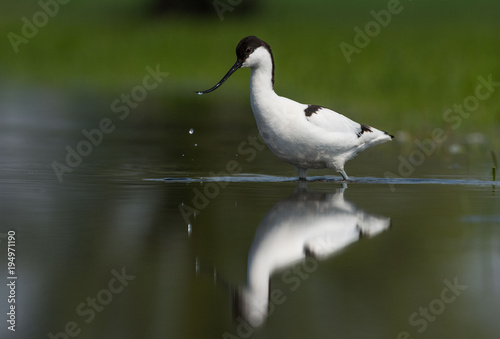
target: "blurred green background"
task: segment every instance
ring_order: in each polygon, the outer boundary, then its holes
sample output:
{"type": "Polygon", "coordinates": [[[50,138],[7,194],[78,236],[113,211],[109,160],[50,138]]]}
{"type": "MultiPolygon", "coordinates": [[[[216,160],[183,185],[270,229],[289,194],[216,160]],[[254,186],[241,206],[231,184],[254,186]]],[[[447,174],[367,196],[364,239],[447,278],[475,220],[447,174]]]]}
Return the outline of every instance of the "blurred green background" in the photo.
{"type": "MultiPolygon", "coordinates": [[[[373,18],[370,12],[387,9],[388,1],[321,1],[308,2],[293,0],[257,1],[175,1],[143,0],[73,1],[59,5],[59,9],[27,44],[21,44],[16,55],[7,35],[12,32],[20,35],[24,16],[30,20],[40,9],[39,1],[5,1],[1,6],[0,22],[3,39],[0,61],[1,84],[5,87],[49,87],[77,93],[87,92],[113,96],[139,83],[145,74],[144,67],[160,64],[161,70],[170,73],[165,85],[150,95],[167,108],[163,117],[169,121],[177,116],[171,108],[200,103],[192,91],[205,89],[216,83],[235,61],[235,45],[243,36],[256,35],[272,46],[276,64],[276,90],[278,94],[292,98],[300,102],[324,105],[361,121],[393,131],[400,130],[418,136],[428,136],[434,127],[450,128],[442,117],[443,111],[474,93],[478,76],[489,76],[500,81],[500,20],[500,2],[492,0],[468,1],[437,0],[400,1],[401,12],[392,16],[390,22],[348,63],[339,46],[343,42],[353,45],[356,25],[362,29],[373,18]],[[216,8],[217,3],[223,12],[219,15],[216,8]]],[[[481,102],[479,108],[455,133],[463,134],[480,131],[490,136],[498,135],[500,116],[500,95],[495,92],[489,99],[481,102]]],[[[248,70],[241,70],[215,95],[200,105],[218,105],[223,101],[248,106],[248,70]]],[[[220,115],[231,118],[230,112],[220,111],[220,115]]]]}

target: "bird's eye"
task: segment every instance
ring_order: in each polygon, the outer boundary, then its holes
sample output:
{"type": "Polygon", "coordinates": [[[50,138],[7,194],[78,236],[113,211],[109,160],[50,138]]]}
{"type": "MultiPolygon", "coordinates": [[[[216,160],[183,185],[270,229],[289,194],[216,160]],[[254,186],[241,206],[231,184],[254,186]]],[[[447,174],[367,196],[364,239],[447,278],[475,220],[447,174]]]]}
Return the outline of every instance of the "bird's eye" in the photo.
{"type": "Polygon", "coordinates": [[[246,53],[251,53],[252,52],[252,48],[248,47],[246,50],[246,53]]]}

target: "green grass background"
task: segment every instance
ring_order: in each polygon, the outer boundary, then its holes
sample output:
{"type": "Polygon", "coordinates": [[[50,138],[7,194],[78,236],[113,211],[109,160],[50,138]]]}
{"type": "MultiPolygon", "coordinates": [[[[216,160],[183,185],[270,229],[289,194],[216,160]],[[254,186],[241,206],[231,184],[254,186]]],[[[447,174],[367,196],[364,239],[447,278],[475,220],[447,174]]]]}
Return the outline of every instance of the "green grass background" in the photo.
{"type": "MultiPolygon", "coordinates": [[[[60,6],[59,13],[15,54],[7,37],[8,32],[20,33],[23,15],[30,18],[40,9],[38,1],[3,2],[0,13],[2,38],[0,58],[0,83],[4,87],[47,87],[72,91],[94,91],[103,95],[116,95],[141,82],[146,66],[160,64],[162,70],[170,73],[165,84],[153,94],[170,105],[177,106],[198,102],[192,91],[209,88],[218,81],[235,61],[234,49],[239,40],[246,35],[256,35],[269,43],[273,49],[276,65],[276,92],[301,102],[325,105],[362,121],[383,121],[387,129],[398,129],[425,136],[434,127],[449,128],[442,118],[443,111],[474,93],[480,75],[500,81],[500,2],[491,0],[467,1],[401,0],[402,9],[359,54],[352,54],[352,63],[347,63],[338,44],[342,42],[353,44],[355,26],[362,28],[373,19],[369,11],[386,9],[388,1],[321,1],[309,2],[294,0],[259,1],[254,12],[247,13],[238,6],[225,13],[222,22],[215,11],[204,16],[175,13],[159,18],[147,12],[148,2],[139,0],[109,1],[71,1],[60,6]]],[[[480,131],[497,137],[500,118],[500,86],[460,128],[460,133],[480,131]]],[[[249,70],[240,70],[210,101],[247,103],[249,70]]]]}

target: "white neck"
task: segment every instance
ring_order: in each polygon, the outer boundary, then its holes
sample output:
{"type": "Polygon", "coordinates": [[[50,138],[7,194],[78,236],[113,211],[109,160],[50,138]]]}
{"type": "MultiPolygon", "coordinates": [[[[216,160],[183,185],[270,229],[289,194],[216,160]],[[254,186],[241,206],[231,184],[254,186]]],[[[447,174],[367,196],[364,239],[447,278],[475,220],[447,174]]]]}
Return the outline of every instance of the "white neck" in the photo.
{"type": "Polygon", "coordinates": [[[274,73],[272,57],[267,49],[263,47],[259,47],[249,58],[246,62],[251,70],[250,88],[251,92],[251,96],[255,99],[260,98],[264,98],[274,93],[273,84],[273,73],[274,73]]]}
{"type": "Polygon", "coordinates": [[[254,95],[258,93],[261,95],[264,94],[268,94],[265,92],[274,92],[272,81],[272,65],[270,61],[268,62],[263,62],[257,66],[251,67],[251,71],[250,88],[251,91],[254,95]]]}
{"type": "Polygon", "coordinates": [[[250,100],[255,117],[259,116],[269,109],[277,97],[277,94],[274,92],[272,79],[273,75],[272,63],[270,58],[269,58],[252,67],[251,66],[250,89],[250,100]]]}

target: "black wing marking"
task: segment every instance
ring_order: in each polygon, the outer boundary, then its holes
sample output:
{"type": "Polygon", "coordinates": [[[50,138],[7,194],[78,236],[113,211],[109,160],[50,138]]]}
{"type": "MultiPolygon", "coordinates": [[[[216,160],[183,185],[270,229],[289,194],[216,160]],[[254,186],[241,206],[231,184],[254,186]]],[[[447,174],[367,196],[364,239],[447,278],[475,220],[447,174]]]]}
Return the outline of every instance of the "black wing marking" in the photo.
{"type": "Polygon", "coordinates": [[[368,132],[373,132],[370,126],[364,125],[365,124],[360,124],[360,130],[357,134],[358,138],[362,136],[363,133],[368,132]]]}
{"type": "Polygon", "coordinates": [[[322,106],[316,105],[308,105],[306,109],[304,110],[306,117],[310,117],[311,115],[315,113],[319,110],[323,108],[322,106]]]}

